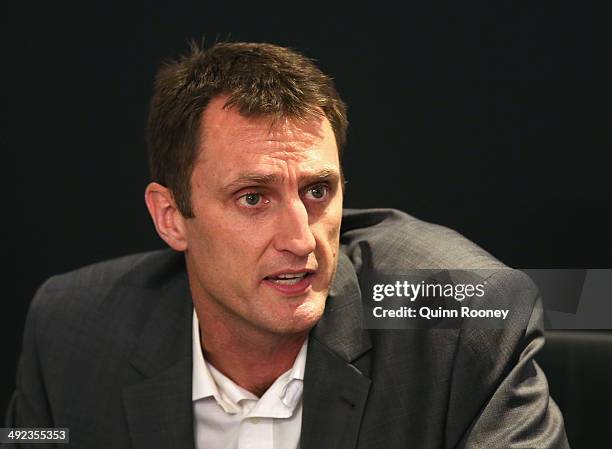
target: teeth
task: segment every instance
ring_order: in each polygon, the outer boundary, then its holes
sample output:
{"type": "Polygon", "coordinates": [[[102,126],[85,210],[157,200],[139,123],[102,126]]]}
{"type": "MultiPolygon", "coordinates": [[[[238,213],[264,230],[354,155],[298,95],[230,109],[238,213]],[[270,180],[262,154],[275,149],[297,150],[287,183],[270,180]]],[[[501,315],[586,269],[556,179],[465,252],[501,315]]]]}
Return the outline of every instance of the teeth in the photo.
{"type": "Polygon", "coordinates": [[[285,279],[271,279],[272,282],[279,285],[294,285],[296,284],[304,278],[300,277],[297,277],[299,278],[285,279]]]}
{"type": "Polygon", "coordinates": [[[276,277],[276,278],[283,279],[290,279],[298,277],[300,278],[305,276],[308,273],[295,273],[293,274],[281,274],[277,276],[276,277]]]}
{"type": "Polygon", "coordinates": [[[295,285],[305,277],[309,273],[300,273],[298,274],[281,274],[275,277],[267,278],[272,282],[279,285],[295,285]]]}

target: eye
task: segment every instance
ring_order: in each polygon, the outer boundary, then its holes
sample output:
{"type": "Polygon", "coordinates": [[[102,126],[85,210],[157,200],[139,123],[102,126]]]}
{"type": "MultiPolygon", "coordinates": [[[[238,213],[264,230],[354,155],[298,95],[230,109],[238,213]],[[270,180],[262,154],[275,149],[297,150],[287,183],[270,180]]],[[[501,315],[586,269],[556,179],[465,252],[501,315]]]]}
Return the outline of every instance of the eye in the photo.
{"type": "Polygon", "coordinates": [[[325,184],[317,184],[307,189],[307,195],[309,195],[312,199],[317,200],[321,200],[325,198],[328,194],[329,192],[329,186],[325,184]]]}
{"type": "Polygon", "coordinates": [[[253,192],[250,192],[245,194],[238,198],[238,202],[243,206],[253,208],[269,202],[269,200],[264,200],[262,194],[253,192]]]}
{"type": "Polygon", "coordinates": [[[247,204],[252,206],[256,205],[261,201],[261,197],[259,194],[253,193],[249,193],[244,196],[244,199],[247,204]]]}

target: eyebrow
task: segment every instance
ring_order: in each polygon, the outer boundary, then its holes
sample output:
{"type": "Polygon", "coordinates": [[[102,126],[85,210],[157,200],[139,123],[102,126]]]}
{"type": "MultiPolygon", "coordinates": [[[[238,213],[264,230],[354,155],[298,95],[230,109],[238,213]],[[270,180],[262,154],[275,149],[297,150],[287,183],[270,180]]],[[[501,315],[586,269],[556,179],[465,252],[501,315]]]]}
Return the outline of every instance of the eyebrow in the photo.
{"type": "MultiPolygon", "coordinates": [[[[241,173],[238,177],[222,187],[222,191],[231,191],[251,185],[270,185],[280,183],[281,177],[276,174],[254,173],[241,173]]],[[[302,178],[306,184],[336,179],[340,177],[338,170],[336,168],[326,167],[307,174],[302,178]]]]}

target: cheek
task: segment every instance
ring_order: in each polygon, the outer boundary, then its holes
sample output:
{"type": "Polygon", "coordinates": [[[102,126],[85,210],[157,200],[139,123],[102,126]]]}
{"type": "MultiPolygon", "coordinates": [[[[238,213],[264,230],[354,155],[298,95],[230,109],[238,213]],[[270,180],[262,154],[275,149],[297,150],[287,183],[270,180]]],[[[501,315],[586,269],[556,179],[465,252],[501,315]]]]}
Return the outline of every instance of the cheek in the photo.
{"type": "Polygon", "coordinates": [[[188,256],[191,258],[192,262],[206,278],[217,278],[222,275],[227,275],[229,269],[234,265],[228,257],[235,253],[233,246],[235,239],[227,227],[223,227],[223,222],[210,214],[206,215],[201,213],[188,225],[188,256]]]}
{"type": "Polygon", "coordinates": [[[338,201],[335,201],[331,204],[326,213],[322,218],[326,231],[328,238],[328,240],[338,246],[339,242],[340,230],[341,226],[342,214],[342,200],[338,201]]]}
{"type": "Polygon", "coordinates": [[[228,236],[227,240],[229,245],[238,249],[238,254],[245,254],[254,255],[263,251],[277,228],[273,223],[267,223],[263,221],[248,221],[248,222],[237,224],[231,230],[227,230],[228,236]]]}
{"type": "Polygon", "coordinates": [[[227,224],[227,219],[220,226],[206,226],[207,235],[202,239],[204,243],[201,248],[201,256],[209,262],[223,270],[219,275],[224,277],[241,278],[250,278],[249,274],[257,273],[260,259],[265,251],[267,243],[268,227],[261,225],[238,223],[234,222],[230,228],[227,224]]]}
{"type": "Polygon", "coordinates": [[[319,234],[323,240],[322,245],[324,250],[331,258],[335,260],[339,245],[340,229],[340,219],[333,215],[327,215],[318,222],[319,230],[319,234]]]}

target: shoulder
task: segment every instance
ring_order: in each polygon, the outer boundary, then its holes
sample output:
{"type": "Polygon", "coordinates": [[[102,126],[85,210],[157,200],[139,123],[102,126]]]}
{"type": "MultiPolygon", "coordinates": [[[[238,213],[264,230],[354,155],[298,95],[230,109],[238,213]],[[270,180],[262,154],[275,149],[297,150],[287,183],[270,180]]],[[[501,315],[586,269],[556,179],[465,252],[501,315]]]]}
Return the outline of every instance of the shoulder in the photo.
{"type": "MultiPolygon", "coordinates": [[[[482,357],[497,361],[502,347],[510,352],[524,335],[532,319],[533,312],[539,299],[538,289],[528,276],[521,271],[510,268],[473,242],[449,228],[423,221],[397,210],[389,209],[377,209],[355,210],[347,209],[344,214],[341,241],[342,251],[349,257],[358,276],[369,272],[377,275],[402,276],[413,270],[453,270],[453,278],[465,283],[486,283],[485,298],[477,303],[471,301],[470,308],[495,308],[510,307],[512,312],[502,330],[483,329],[478,319],[466,318],[462,323],[463,334],[462,345],[482,357]]],[[[534,322],[531,326],[540,327],[540,323],[534,322]]]]}
{"type": "MultiPolygon", "coordinates": [[[[39,375],[44,379],[44,394],[59,416],[67,417],[85,403],[91,402],[105,408],[111,398],[105,395],[110,391],[116,391],[119,386],[140,378],[139,370],[130,363],[143,335],[152,335],[161,338],[165,328],[171,328],[164,334],[182,338],[181,327],[192,307],[188,291],[183,254],[167,250],[132,255],[98,263],[50,278],[40,287],[31,304],[26,320],[19,374],[22,383],[39,382],[39,375]]],[[[152,351],[162,351],[167,340],[153,340],[152,351]]],[[[183,351],[180,344],[175,351],[183,351]]]]}
{"type": "Polygon", "coordinates": [[[155,282],[157,277],[161,275],[171,266],[176,264],[177,260],[182,258],[181,254],[168,250],[159,250],[128,255],[121,257],[92,264],[61,274],[53,276],[44,283],[42,287],[45,291],[65,291],[85,289],[89,291],[120,285],[129,285],[143,287],[155,282]]]}
{"type": "Polygon", "coordinates": [[[34,322],[40,339],[47,337],[49,333],[74,331],[86,333],[90,330],[114,321],[126,320],[144,312],[143,308],[146,301],[153,302],[157,295],[149,295],[148,292],[163,290],[164,286],[171,283],[178,276],[183,276],[185,271],[183,255],[169,250],[161,250],[130,255],[89,265],[69,272],[51,277],[39,288],[32,301],[27,319],[34,322]]]}
{"type": "Polygon", "coordinates": [[[39,288],[39,293],[53,294],[54,292],[65,293],[85,291],[92,296],[97,292],[119,287],[132,288],[154,288],[163,282],[168,273],[183,269],[183,254],[169,250],[159,250],[128,255],[91,264],[65,273],[52,276],[39,288]]]}
{"type": "Polygon", "coordinates": [[[401,275],[410,270],[449,270],[472,271],[479,276],[485,277],[494,296],[520,298],[531,304],[537,295],[537,287],[525,273],[507,266],[476,244],[452,229],[420,220],[403,212],[392,209],[345,209],[343,219],[341,238],[341,250],[350,258],[357,273],[363,270],[372,270],[379,274],[401,275]]]}
{"type": "Polygon", "coordinates": [[[410,215],[395,209],[345,209],[343,217],[341,243],[343,251],[357,264],[362,264],[361,256],[364,248],[370,251],[372,268],[380,271],[411,269],[500,269],[507,268],[504,264],[476,244],[455,231],[446,227],[420,220],[410,215]]]}

